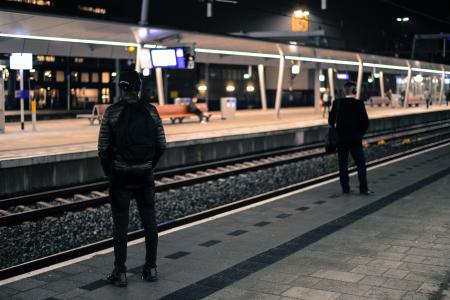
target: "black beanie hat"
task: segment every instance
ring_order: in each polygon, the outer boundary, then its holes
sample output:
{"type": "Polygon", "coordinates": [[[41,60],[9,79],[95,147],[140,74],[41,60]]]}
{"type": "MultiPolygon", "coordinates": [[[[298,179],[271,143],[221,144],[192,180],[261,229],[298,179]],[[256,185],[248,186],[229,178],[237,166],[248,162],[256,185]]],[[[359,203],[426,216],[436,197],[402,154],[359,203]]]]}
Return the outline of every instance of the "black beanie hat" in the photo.
{"type": "Polygon", "coordinates": [[[138,74],[135,70],[129,69],[125,69],[127,70],[122,70],[120,73],[119,80],[119,84],[120,88],[126,91],[135,90],[135,91],[139,91],[141,86],[141,81],[139,73],[138,74]]]}

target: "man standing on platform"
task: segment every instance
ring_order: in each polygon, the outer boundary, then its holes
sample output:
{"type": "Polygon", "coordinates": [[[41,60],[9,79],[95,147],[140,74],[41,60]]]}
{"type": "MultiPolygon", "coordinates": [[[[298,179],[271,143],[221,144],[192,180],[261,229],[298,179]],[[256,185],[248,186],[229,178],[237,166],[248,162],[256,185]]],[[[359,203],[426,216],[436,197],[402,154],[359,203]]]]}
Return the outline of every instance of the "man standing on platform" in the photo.
{"type": "Polygon", "coordinates": [[[338,135],[338,142],[337,147],[339,164],[340,182],[343,193],[350,193],[349,177],[348,170],[348,157],[350,152],[357,167],[359,182],[359,189],[361,194],[365,195],[369,195],[373,193],[368,188],[366,167],[362,142],[362,138],[368,128],[369,123],[367,113],[365,107],[364,102],[355,98],[356,92],[356,85],[352,82],[348,82],[344,84],[344,90],[345,98],[336,99],[333,103],[332,109],[329,115],[329,121],[330,126],[336,127],[338,135]]]}
{"type": "Polygon", "coordinates": [[[142,279],[149,281],[157,281],[156,259],[158,236],[155,212],[153,170],[164,151],[166,143],[165,136],[160,117],[155,107],[140,99],[139,94],[141,86],[141,80],[139,74],[133,70],[125,70],[120,73],[119,84],[121,91],[120,101],[111,106],[105,111],[100,130],[98,146],[99,155],[105,175],[109,177],[110,188],[109,193],[113,218],[114,250],[115,259],[113,272],[106,279],[116,286],[123,287],[127,286],[126,272],[127,240],[129,212],[129,205],[132,198],[136,199],[137,205],[145,233],[146,254],[145,263],[142,272],[142,279]]]}

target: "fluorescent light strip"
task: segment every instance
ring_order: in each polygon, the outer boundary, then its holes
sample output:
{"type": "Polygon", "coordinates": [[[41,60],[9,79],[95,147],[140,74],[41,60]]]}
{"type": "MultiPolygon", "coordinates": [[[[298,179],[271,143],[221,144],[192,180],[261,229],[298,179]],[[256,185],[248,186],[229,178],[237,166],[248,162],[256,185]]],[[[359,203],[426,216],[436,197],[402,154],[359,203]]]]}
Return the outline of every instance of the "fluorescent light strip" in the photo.
{"type": "Polygon", "coordinates": [[[327,63],[332,64],[336,64],[349,65],[358,66],[360,62],[354,61],[337,60],[333,59],[326,59],[310,57],[296,56],[285,56],[286,59],[293,60],[303,61],[314,62],[327,63]]]}
{"type": "Polygon", "coordinates": [[[64,38],[60,37],[56,37],[38,36],[30,35],[12,34],[0,33],[0,37],[15,38],[38,40],[50,41],[61,42],[80,43],[85,44],[92,44],[112,46],[120,46],[129,47],[127,46],[137,47],[140,45],[136,43],[131,43],[111,41],[92,40],[86,39],[64,38]]]}
{"type": "Polygon", "coordinates": [[[195,51],[201,53],[215,54],[224,55],[230,55],[243,56],[252,57],[271,58],[280,59],[281,57],[280,55],[274,54],[261,53],[245,52],[239,51],[221,50],[211,49],[199,48],[195,48],[195,51]]]}
{"type": "Polygon", "coordinates": [[[401,70],[408,70],[408,67],[406,66],[387,65],[385,64],[367,63],[363,63],[363,66],[367,67],[380,68],[388,69],[401,70]]]}
{"type": "Polygon", "coordinates": [[[441,70],[426,69],[418,68],[412,68],[411,67],[412,71],[428,73],[441,74],[444,72],[441,70]]]}

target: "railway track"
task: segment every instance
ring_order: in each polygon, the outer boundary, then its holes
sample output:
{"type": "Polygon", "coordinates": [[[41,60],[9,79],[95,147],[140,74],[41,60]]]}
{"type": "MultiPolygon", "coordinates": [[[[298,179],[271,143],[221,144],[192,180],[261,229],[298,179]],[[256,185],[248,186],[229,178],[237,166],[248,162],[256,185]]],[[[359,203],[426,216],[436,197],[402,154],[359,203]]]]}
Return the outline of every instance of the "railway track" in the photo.
{"type": "MultiPolygon", "coordinates": [[[[315,144],[307,146],[296,147],[238,158],[167,171],[157,172],[156,192],[161,192],[212,180],[295,162],[302,160],[311,159],[325,155],[322,145],[315,144]]],[[[8,226],[52,216],[56,216],[65,212],[81,210],[91,207],[97,207],[108,203],[109,199],[106,182],[105,182],[64,189],[13,198],[5,199],[0,201],[0,226],[8,226]]],[[[437,122],[432,124],[395,132],[382,132],[368,136],[365,140],[368,144],[376,144],[381,141],[391,143],[395,141],[399,144],[405,142],[405,138],[423,141],[450,135],[450,122],[437,122]]]]}

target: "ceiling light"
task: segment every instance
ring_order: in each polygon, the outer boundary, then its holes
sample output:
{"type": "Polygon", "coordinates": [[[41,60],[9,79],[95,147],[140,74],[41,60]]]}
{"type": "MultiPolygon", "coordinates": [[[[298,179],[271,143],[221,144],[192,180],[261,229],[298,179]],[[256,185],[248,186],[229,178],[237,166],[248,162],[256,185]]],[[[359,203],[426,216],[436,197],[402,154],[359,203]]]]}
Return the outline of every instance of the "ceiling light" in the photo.
{"type": "Polygon", "coordinates": [[[403,17],[402,21],[404,22],[408,22],[410,20],[409,17],[403,17]]]}
{"type": "Polygon", "coordinates": [[[325,80],[325,76],[322,74],[319,75],[319,80],[320,82],[324,82],[325,80]]]}
{"type": "Polygon", "coordinates": [[[399,22],[403,21],[402,20],[402,18],[399,17],[395,19],[398,21],[399,22]]]}

